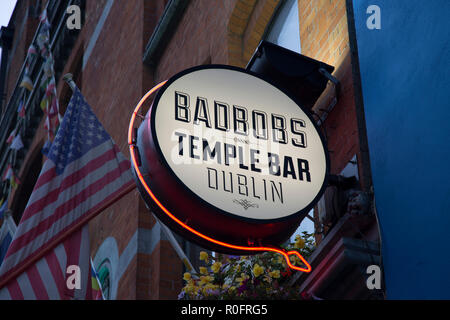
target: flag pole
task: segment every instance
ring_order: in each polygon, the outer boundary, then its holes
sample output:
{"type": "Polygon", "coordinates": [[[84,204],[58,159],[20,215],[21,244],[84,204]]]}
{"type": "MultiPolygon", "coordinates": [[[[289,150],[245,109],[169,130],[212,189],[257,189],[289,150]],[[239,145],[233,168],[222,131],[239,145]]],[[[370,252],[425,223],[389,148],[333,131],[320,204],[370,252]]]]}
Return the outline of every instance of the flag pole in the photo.
{"type": "Polygon", "coordinates": [[[76,84],[73,80],[73,74],[69,73],[68,73],[63,76],[63,80],[67,83],[72,90],[73,92],[77,88],[76,84]]]}
{"type": "Polygon", "coordinates": [[[170,229],[165,225],[154,215],[154,217],[159,224],[160,224],[161,228],[165,234],[172,246],[175,251],[185,266],[187,271],[193,273],[197,273],[193,265],[181,247],[170,229]]]}

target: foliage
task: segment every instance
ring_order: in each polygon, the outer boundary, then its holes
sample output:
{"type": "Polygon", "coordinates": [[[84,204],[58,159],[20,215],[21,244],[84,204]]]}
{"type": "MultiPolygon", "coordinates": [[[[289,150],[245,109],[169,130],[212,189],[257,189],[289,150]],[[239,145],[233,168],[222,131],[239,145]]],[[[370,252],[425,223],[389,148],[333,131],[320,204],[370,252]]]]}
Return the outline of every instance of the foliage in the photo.
{"type": "MultiPolygon", "coordinates": [[[[214,300],[243,299],[308,299],[307,295],[300,292],[298,287],[288,284],[294,273],[288,266],[283,256],[273,252],[267,252],[250,256],[243,256],[217,255],[213,257],[209,256],[207,252],[201,251],[200,256],[203,265],[199,269],[199,273],[185,273],[183,278],[186,283],[179,295],[179,299],[210,299],[214,300]]],[[[296,237],[295,242],[283,247],[288,250],[297,250],[305,259],[314,251],[314,235],[304,232],[296,237]]],[[[298,257],[291,255],[291,263],[300,266],[304,265],[298,257]]]]}

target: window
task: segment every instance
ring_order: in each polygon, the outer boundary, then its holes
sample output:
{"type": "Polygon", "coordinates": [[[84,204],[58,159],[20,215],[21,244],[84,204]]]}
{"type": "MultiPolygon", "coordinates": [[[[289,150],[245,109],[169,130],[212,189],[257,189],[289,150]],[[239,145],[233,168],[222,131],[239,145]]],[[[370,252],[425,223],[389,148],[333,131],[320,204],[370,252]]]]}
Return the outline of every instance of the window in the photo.
{"type": "Polygon", "coordinates": [[[282,2],[273,19],[266,33],[265,40],[301,54],[299,19],[298,6],[298,0],[287,0],[282,2]]]}

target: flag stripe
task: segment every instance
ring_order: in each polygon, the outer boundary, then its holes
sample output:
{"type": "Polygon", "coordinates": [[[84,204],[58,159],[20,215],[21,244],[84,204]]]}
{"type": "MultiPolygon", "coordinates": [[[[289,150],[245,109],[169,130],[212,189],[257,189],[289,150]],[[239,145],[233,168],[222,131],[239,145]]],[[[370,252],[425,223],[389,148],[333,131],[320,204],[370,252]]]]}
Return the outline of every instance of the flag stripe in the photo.
{"type": "MultiPolygon", "coordinates": [[[[57,175],[56,170],[55,164],[51,161],[47,161],[44,165],[42,172],[34,188],[33,193],[36,193],[38,199],[42,198],[47,193],[59,188],[60,182],[62,180],[67,176],[70,176],[71,173],[79,170],[78,168],[88,165],[92,161],[105,153],[105,147],[111,147],[112,143],[109,140],[109,144],[106,142],[94,148],[87,152],[84,156],[79,159],[68,164],[65,171],[65,174],[57,175]],[[52,181],[50,188],[54,188],[49,190],[47,184],[52,181]],[[46,188],[41,189],[44,185],[46,188]],[[70,174],[66,174],[67,171],[70,174]]],[[[121,160],[125,160],[125,158],[120,152],[120,151],[114,148],[117,155],[121,157],[121,160]]]]}
{"type": "MultiPolygon", "coordinates": [[[[108,150],[96,158],[84,164],[79,170],[74,172],[67,176],[63,175],[55,177],[51,176],[46,177],[51,181],[54,180],[52,184],[57,187],[50,191],[46,190],[42,190],[42,197],[37,200],[30,199],[30,204],[27,208],[27,219],[28,219],[48,205],[55,201],[59,197],[61,192],[73,186],[84,178],[93,171],[104,166],[107,171],[109,162],[115,160],[115,154],[112,150],[108,150]]],[[[38,188],[36,188],[36,196],[40,195],[38,188]]],[[[55,175],[55,168],[52,168],[52,171],[55,175]]]]}
{"type": "Polygon", "coordinates": [[[22,273],[17,279],[17,283],[20,289],[19,289],[26,300],[36,300],[36,295],[35,295],[32,287],[28,277],[26,273],[22,273]]]}
{"type": "Polygon", "coordinates": [[[0,300],[11,300],[12,298],[10,294],[9,289],[10,288],[6,287],[0,290],[0,300]]]}
{"type": "Polygon", "coordinates": [[[48,295],[50,300],[59,300],[60,298],[59,292],[56,283],[55,279],[54,279],[47,261],[44,257],[43,259],[39,260],[36,264],[37,269],[42,279],[46,279],[48,280],[43,282],[48,295]],[[52,279],[49,282],[48,279],[52,279]]]}
{"type": "MultiPolygon", "coordinates": [[[[59,209],[65,204],[68,204],[66,199],[70,198],[72,203],[72,199],[77,195],[76,192],[80,190],[80,186],[86,185],[86,180],[82,180],[79,184],[61,193],[57,200],[47,206],[42,210],[36,214],[36,218],[42,221],[49,218],[53,213],[59,209]]],[[[96,183],[102,183],[106,178],[111,171],[109,169],[107,164],[105,168],[101,168],[97,171],[91,174],[90,177],[92,177],[96,183]]],[[[24,231],[17,235],[19,237],[25,233],[31,230],[34,225],[34,220],[27,220],[21,223],[24,223],[23,229],[24,231]]],[[[125,161],[118,170],[113,171],[115,177],[120,179],[120,170],[126,167],[127,163],[125,161]]],[[[110,173],[109,177],[114,177],[110,173]]],[[[107,185],[107,182],[103,185],[107,185]]],[[[77,199],[78,202],[81,199],[77,199]]]]}
{"type": "MultiPolygon", "coordinates": [[[[81,236],[83,234],[79,231],[76,231],[71,237],[71,241],[65,241],[63,247],[67,258],[66,271],[68,266],[74,265],[78,266],[79,264],[81,236]]],[[[70,289],[66,286],[65,290],[68,296],[72,298],[75,296],[74,293],[75,289],[70,289]]]]}
{"type": "Polygon", "coordinates": [[[26,273],[29,279],[29,281],[32,287],[37,299],[42,300],[48,300],[49,298],[47,291],[44,285],[40,274],[36,266],[37,265],[32,265],[28,270],[26,273]]]}
{"type": "MultiPolygon", "coordinates": [[[[27,271],[19,276],[16,280],[12,280],[8,286],[9,296],[14,299],[42,299],[49,300],[49,292],[53,298],[67,298],[74,295],[68,295],[69,291],[61,284],[65,285],[64,276],[62,270],[66,270],[66,261],[68,256],[70,260],[69,264],[85,265],[89,266],[89,245],[87,225],[82,229],[76,232],[68,239],[35,265],[30,266],[27,271]],[[46,286],[42,279],[47,279],[48,282],[54,284],[49,291],[48,288],[51,286],[46,286]],[[40,271],[45,264],[48,265],[44,272],[40,271]],[[60,284],[59,289],[54,285],[58,283],[60,284]],[[83,256],[80,260],[79,258],[82,253],[83,256]],[[41,266],[38,269],[37,265],[41,266]]],[[[84,276],[82,272],[82,283],[86,283],[82,286],[82,290],[78,290],[77,296],[84,299],[86,295],[87,282],[89,277],[87,272],[84,276]]]]}
{"type": "MultiPolygon", "coordinates": [[[[73,216],[66,219],[61,219],[61,222],[58,222],[62,230],[56,235],[62,235],[67,232],[68,229],[74,229],[74,225],[80,225],[82,221],[83,217],[87,216],[91,217],[91,213],[95,213],[98,208],[104,207],[104,202],[111,198],[118,195],[121,190],[115,191],[109,191],[106,189],[101,190],[96,196],[100,197],[105,195],[111,193],[109,196],[102,201],[100,201],[95,197],[91,199],[91,203],[97,202],[97,204],[89,210],[85,211],[84,216],[76,216],[75,215],[76,213],[73,214],[73,216]]],[[[25,246],[25,250],[29,250],[33,252],[39,248],[38,242],[43,238],[39,236],[35,239],[35,243],[33,247],[33,243],[28,245],[31,246],[31,250],[25,246]]],[[[45,249],[45,245],[39,249],[40,250],[45,249]]],[[[56,221],[53,225],[57,225],[56,221]]]]}
{"type": "MultiPolygon", "coordinates": [[[[16,236],[20,236],[31,230],[32,227],[35,226],[35,219],[38,219],[40,221],[49,217],[59,207],[66,202],[66,199],[73,195],[91,181],[93,180],[97,180],[104,176],[107,172],[111,170],[111,166],[114,164],[118,165],[116,161],[111,160],[102,167],[91,173],[87,176],[85,175],[83,180],[80,181],[72,187],[66,189],[59,194],[54,195],[58,199],[52,200],[54,199],[48,200],[50,203],[46,206],[44,206],[45,199],[42,199],[44,208],[39,211],[35,214],[33,219],[24,219],[21,223],[22,227],[20,231],[16,236]]],[[[126,160],[118,166],[124,170],[128,167],[128,163],[126,160]]]]}
{"type": "MultiPolygon", "coordinates": [[[[81,266],[90,266],[89,238],[88,235],[88,227],[86,224],[82,229],[80,233],[81,239],[79,246],[79,250],[78,265],[81,266]]],[[[88,269],[84,268],[81,274],[81,281],[82,285],[80,290],[75,290],[75,299],[86,299],[87,288],[89,287],[90,272],[90,268],[88,269]]]]}
{"type": "Polygon", "coordinates": [[[7,290],[8,289],[10,295],[13,300],[23,300],[24,298],[24,297],[21,290],[17,280],[16,278],[9,283],[7,290]]]}
{"type": "MultiPolygon", "coordinates": [[[[53,178],[56,176],[56,172],[54,164],[50,161],[46,161],[43,167],[42,172],[38,180],[35,185],[33,192],[33,193],[46,184],[53,178]]],[[[49,191],[45,189],[44,194],[49,191]]]]}
{"type": "Polygon", "coordinates": [[[14,246],[11,246],[11,250],[9,251],[5,260],[7,260],[9,255],[13,254],[20,250],[28,244],[32,242],[36,243],[39,236],[45,232],[51,226],[50,228],[55,228],[56,223],[64,223],[61,218],[62,218],[70,213],[79,206],[82,206],[86,200],[96,201],[98,197],[97,192],[107,193],[111,190],[106,190],[105,186],[113,183],[121,175],[122,169],[120,168],[109,172],[102,178],[81,191],[78,195],[60,205],[54,212],[54,213],[30,230],[28,231],[35,235],[31,242],[28,233],[19,236],[15,239],[14,246]]]}
{"type": "MultiPolygon", "coordinates": [[[[113,193],[112,193],[102,201],[96,205],[77,221],[71,225],[62,230],[59,234],[55,236],[53,240],[48,243],[46,247],[41,250],[34,252],[26,257],[23,261],[21,266],[16,269],[11,270],[4,272],[0,277],[0,288],[11,278],[24,271],[24,266],[28,265],[32,263],[47,253],[48,250],[52,248],[58,243],[62,241],[68,235],[68,231],[72,230],[82,225],[91,219],[106,208],[126,194],[135,189],[135,185],[134,182],[129,182],[125,184],[123,189],[120,189],[113,193]]],[[[17,265],[13,263],[13,267],[17,265]]],[[[2,264],[2,268],[4,267],[2,264]]]]}
{"type": "MultiPolygon", "coordinates": [[[[118,196],[121,191],[120,189],[116,191],[112,190],[108,191],[106,188],[97,194],[99,197],[109,193],[110,191],[111,195],[106,198],[102,201],[100,201],[95,197],[90,200],[91,204],[97,202],[93,208],[85,212],[85,215],[90,217],[96,214],[97,209],[105,206],[103,201],[107,201],[114,196],[118,196]]],[[[73,216],[66,219],[61,219],[60,218],[61,222],[55,223],[53,225],[59,224],[57,225],[60,226],[61,230],[58,234],[63,234],[69,229],[74,228],[74,225],[78,225],[82,222],[83,216],[79,216],[74,213],[73,216]]],[[[43,238],[40,235],[35,241],[35,245],[30,249],[25,247],[25,250],[35,251],[37,246],[39,248],[38,242],[43,238]]],[[[135,185],[129,184],[133,187],[135,185]]],[[[41,250],[45,247],[43,247],[39,250],[41,250]]],[[[73,210],[77,210],[76,208],[73,210]]]]}
{"type": "Polygon", "coordinates": [[[57,287],[60,299],[64,299],[65,297],[64,287],[65,285],[65,274],[66,273],[61,270],[66,270],[65,265],[62,267],[59,260],[57,256],[57,252],[59,251],[63,251],[62,249],[62,245],[60,245],[53,251],[49,252],[49,253],[45,258],[45,260],[48,266],[57,287]]]}

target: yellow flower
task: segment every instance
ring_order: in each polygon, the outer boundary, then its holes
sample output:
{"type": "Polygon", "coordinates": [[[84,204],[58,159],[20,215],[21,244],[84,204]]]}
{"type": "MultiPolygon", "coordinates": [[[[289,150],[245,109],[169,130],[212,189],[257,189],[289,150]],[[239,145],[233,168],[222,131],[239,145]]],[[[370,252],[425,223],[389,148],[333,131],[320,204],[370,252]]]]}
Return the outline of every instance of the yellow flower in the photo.
{"type": "Polygon", "coordinates": [[[254,276],[257,277],[264,273],[264,268],[260,266],[257,264],[255,264],[253,270],[254,276]]]}
{"type": "Polygon", "coordinates": [[[214,273],[218,273],[222,265],[223,264],[219,262],[215,262],[211,267],[211,268],[214,273]]]}
{"type": "Polygon", "coordinates": [[[203,292],[204,295],[209,295],[208,290],[214,290],[218,289],[218,285],[215,285],[211,283],[207,283],[203,288],[202,292],[203,292]]]}
{"type": "Polygon", "coordinates": [[[187,273],[184,273],[183,278],[186,282],[187,281],[191,280],[191,274],[189,272],[185,272],[187,273]]]}
{"type": "Polygon", "coordinates": [[[200,284],[201,286],[209,283],[214,279],[210,276],[200,276],[199,286],[200,284]]]}
{"type": "Polygon", "coordinates": [[[295,242],[294,247],[297,248],[301,249],[305,247],[305,240],[299,235],[298,235],[295,240],[295,242]]]}
{"type": "Polygon", "coordinates": [[[249,279],[249,276],[247,274],[243,273],[241,273],[241,277],[236,278],[235,281],[241,285],[242,285],[243,282],[247,279],[249,279]]]}
{"type": "Polygon", "coordinates": [[[269,273],[270,277],[277,279],[280,278],[280,272],[279,270],[275,270],[270,272],[269,273]]]}
{"type": "Polygon", "coordinates": [[[281,255],[280,254],[277,258],[277,263],[279,263],[280,264],[284,262],[282,261],[285,261],[284,257],[281,255]]]}
{"type": "Polygon", "coordinates": [[[234,286],[232,286],[228,289],[228,293],[231,294],[236,290],[236,287],[234,286]]]}
{"type": "Polygon", "coordinates": [[[293,262],[297,265],[301,265],[302,263],[301,259],[296,256],[295,257],[295,262],[293,262]]]}
{"type": "Polygon", "coordinates": [[[193,294],[197,292],[198,288],[198,287],[193,284],[189,284],[185,286],[183,290],[187,293],[189,294],[193,294]]]}
{"type": "Polygon", "coordinates": [[[264,275],[263,280],[268,283],[270,284],[272,281],[272,277],[271,279],[270,275],[264,275]]]}
{"type": "Polygon", "coordinates": [[[206,275],[207,274],[208,274],[207,268],[205,267],[201,267],[199,268],[200,270],[200,274],[206,275]]]}
{"type": "Polygon", "coordinates": [[[201,251],[200,254],[200,260],[203,261],[208,262],[208,257],[209,257],[207,252],[203,251],[201,251]]]}
{"type": "Polygon", "coordinates": [[[205,287],[209,288],[210,289],[215,290],[219,288],[219,285],[213,284],[212,283],[208,283],[205,287]]]}

